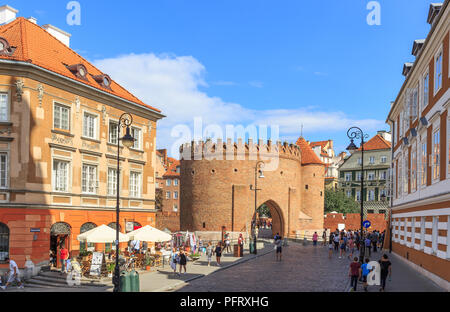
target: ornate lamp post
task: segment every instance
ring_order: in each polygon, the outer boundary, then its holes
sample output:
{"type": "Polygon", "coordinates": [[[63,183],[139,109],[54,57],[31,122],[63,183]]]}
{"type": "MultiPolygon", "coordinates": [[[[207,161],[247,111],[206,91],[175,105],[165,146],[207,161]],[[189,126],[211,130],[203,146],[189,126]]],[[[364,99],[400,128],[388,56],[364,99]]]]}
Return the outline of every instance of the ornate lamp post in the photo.
{"type": "Polygon", "coordinates": [[[257,187],[258,175],[258,170],[260,174],[258,178],[264,178],[263,170],[261,169],[265,166],[263,161],[258,161],[255,167],[255,186],[254,190],[252,185],[250,185],[250,190],[253,190],[255,193],[254,216],[254,220],[252,226],[253,242],[254,246],[253,253],[257,255],[257,244],[256,227],[256,223],[257,217],[256,219],[257,213],[257,191],[262,189],[258,189],[257,187]]]}
{"type": "Polygon", "coordinates": [[[360,216],[360,232],[361,230],[360,239],[361,243],[360,244],[360,255],[359,259],[361,264],[364,263],[364,255],[365,251],[363,222],[364,210],[364,191],[363,193],[364,187],[364,145],[365,141],[364,140],[368,138],[368,135],[363,132],[359,127],[353,127],[348,130],[347,135],[351,142],[347,149],[348,151],[353,152],[358,149],[354,143],[354,139],[361,139],[361,178],[360,203],[361,207],[360,216]]]}
{"type": "Polygon", "coordinates": [[[118,123],[117,132],[117,189],[116,193],[117,197],[116,210],[116,239],[115,243],[116,249],[116,254],[114,276],[113,280],[114,288],[113,292],[120,292],[120,279],[119,256],[119,224],[120,202],[120,145],[120,141],[122,141],[123,146],[129,148],[133,146],[135,139],[131,136],[130,131],[130,127],[133,121],[131,114],[125,113],[121,115],[118,123]],[[120,128],[126,128],[126,133],[124,137],[120,139],[120,128]]]}

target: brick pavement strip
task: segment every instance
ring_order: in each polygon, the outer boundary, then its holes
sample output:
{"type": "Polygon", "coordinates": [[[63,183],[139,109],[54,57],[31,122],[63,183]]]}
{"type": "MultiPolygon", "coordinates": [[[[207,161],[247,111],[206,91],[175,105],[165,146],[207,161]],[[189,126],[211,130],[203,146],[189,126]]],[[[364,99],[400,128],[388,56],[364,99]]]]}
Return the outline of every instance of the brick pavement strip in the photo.
{"type": "MultiPolygon", "coordinates": [[[[277,262],[273,253],[262,256],[254,260],[243,263],[227,270],[220,271],[211,276],[207,276],[193,281],[176,290],[182,292],[265,292],[271,291],[288,292],[348,292],[350,288],[350,281],[348,274],[350,261],[346,256],[340,260],[336,251],[330,260],[328,256],[328,248],[321,246],[314,247],[310,245],[304,246],[297,243],[290,243],[288,247],[283,249],[283,258],[282,262],[277,262]]],[[[438,286],[403,263],[391,256],[393,267],[393,280],[387,284],[386,291],[418,291],[422,292],[433,291],[443,291],[438,286]]],[[[372,253],[372,260],[377,260],[381,257],[382,252],[372,253]]],[[[378,291],[379,286],[372,286],[369,291],[378,291]]],[[[361,283],[357,286],[362,290],[361,283]]]]}

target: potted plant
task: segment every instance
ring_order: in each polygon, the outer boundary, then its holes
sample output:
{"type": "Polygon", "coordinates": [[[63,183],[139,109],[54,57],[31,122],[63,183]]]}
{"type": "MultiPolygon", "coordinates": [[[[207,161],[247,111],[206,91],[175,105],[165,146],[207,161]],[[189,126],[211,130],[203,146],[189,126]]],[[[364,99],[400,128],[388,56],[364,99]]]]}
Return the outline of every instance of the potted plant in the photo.
{"type": "Polygon", "coordinates": [[[152,257],[149,256],[145,258],[145,269],[146,271],[150,271],[152,263],[152,257]]]}
{"type": "Polygon", "coordinates": [[[108,277],[112,277],[113,276],[113,272],[115,269],[115,263],[109,263],[107,266],[108,273],[108,277]]]}
{"type": "Polygon", "coordinates": [[[200,259],[200,255],[199,253],[195,253],[190,256],[192,260],[192,261],[196,261],[200,259]]]}

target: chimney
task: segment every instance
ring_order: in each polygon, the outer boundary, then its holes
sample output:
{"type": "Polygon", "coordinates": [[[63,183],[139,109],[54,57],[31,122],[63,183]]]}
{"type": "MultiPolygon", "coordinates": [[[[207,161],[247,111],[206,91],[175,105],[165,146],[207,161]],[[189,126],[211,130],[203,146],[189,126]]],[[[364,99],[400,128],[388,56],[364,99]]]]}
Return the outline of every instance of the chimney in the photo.
{"type": "Polygon", "coordinates": [[[6,24],[16,19],[16,15],[18,12],[19,11],[7,5],[5,5],[0,7],[0,25],[6,24]]]}
{"type": "Polygon", "coordinates": [[[33,17],[29,17],[28,20],[29,21],[35,24],[37,24],[37,19],[33,17]]]}
{"type": "Polygon", "coordinates": [[[70,40],[71,34],[68,33],[52,25],[48,24],[42,26],[45,30],[55,37],[67,46],[70,47],[70,40]]]}

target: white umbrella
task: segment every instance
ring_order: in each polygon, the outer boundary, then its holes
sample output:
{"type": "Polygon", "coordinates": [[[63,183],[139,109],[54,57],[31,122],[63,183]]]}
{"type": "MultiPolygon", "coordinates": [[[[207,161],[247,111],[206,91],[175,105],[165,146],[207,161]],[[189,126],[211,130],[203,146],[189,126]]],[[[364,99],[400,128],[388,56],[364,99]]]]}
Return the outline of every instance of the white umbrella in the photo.
{"type": "Polygon", "coordinates": [[[148,225],[145,226],[127,234],[132,240],[137,240],[151,242],[164,242],[172,240],[172,236],[171,235],[152,227],[148,225]]]}
{"type": "MultiPolygon", "coordinates": [[[[117,231],[106,225],[102,225],[95,228],[77,236],[78,241],[84,241],[88,243],[113,243],[116,239],[116,232],[117,231]]],[[[128,235],[119,232],[119,242],[128,242],[129,240],[128,235]]]]}

